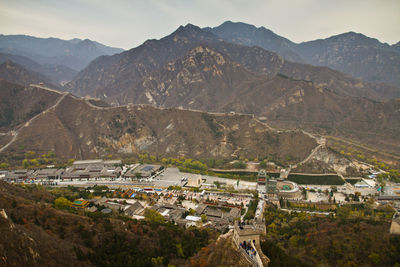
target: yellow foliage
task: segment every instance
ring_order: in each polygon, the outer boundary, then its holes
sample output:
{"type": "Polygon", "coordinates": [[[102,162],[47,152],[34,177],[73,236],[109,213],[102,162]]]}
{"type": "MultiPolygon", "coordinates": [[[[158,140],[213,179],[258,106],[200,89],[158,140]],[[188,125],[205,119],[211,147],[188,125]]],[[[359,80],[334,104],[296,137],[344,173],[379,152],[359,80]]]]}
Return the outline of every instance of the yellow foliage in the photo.
{"type": "Polygon", "coordinates": [[[70,207],[72,203],[67,199],[63,197],[60,197],[56,199],[54,203],[56,208],[60,209],[64,209],[70,207]]]}

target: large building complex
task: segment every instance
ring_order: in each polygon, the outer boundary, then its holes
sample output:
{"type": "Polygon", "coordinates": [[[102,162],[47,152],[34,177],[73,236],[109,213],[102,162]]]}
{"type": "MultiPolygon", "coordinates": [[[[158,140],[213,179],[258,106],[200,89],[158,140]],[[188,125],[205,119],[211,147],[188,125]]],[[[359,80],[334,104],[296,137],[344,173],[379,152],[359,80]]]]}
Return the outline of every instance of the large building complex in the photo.
{"type": "Polygon", "coordinates": [[[263,168],[258,174],[257,187],[259,192],[266,194],[268,198],[277,198],[296,199],[301,198],[301,191],[296,183],[281,178],[275,179],[271,178],[263,168]]]}

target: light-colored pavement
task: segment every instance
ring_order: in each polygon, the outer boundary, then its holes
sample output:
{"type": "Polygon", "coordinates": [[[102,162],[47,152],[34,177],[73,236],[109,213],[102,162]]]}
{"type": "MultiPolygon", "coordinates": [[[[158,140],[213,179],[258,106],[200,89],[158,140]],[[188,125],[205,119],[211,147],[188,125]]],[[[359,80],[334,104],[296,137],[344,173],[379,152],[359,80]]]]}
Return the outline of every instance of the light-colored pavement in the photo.
{"type": "MultiPolygon", "coordinates": [[[[233,179],[222,178],[213,176],[195,174],[191,173],[184,173],[180,172],[178,168],[167,168],[162,174],[154,178],[153,181],[156,185],[163,186],[167,187],[171,185],[182,186],[187,182],[183,181],[182,182],[182,178],[195,178],[199,176],[203,179],[203,184],[214,184],[217,180],[221,184],[232,185],[236,189],[237,180],[233,179]]],[[[238,189],[245,189],[256,190],[256,182],[239,181],[239,185],[238,189]]]]}
{"type": "MultiPolygon", "coordinates": [[[[180,172],[178,168],[171,167],[173,168],[166,168],[163,172],[148,179],[141,178],[139,181],[134,179],[134,180],[119,178],[113,181],[107,180],[101,180],[93,181],[95,180],[85,181],[57,181],[57,186],[64,186],[71,185],[83,187],[87,187],[95,185],[106,185],[112,187],[123,187],[146,186],[162,187],[177,186],[184,186],[188,180],[182,182],[182,178],[195,178],[199,176],[199,174],[185,173],[180,172]]],[[[232,185],[235,189],[244,190],[246,189],[251,190],[256,190],[256,182],[239,181],[239,186],[237,189],[237,180],[217,177],[211,176],[200,175],[205,185],[210,185],[217,181],[222,185],[232,185]]]]}

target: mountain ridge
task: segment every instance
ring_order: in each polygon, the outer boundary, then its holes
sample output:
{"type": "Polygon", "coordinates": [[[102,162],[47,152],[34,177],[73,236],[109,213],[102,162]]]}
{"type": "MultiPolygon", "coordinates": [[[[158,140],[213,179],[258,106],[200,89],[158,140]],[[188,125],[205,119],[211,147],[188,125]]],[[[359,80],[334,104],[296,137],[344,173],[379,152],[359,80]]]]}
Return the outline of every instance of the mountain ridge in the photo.
{"type": "Polygon", "coordinates": [[[18,55],[14,55],[10,54],[0,53],[0,64],[7,61],[11,61],[21,66],[27,70],[35,73],[39,73],[52,83],[58,85],[56,86],[62,85],[66,82],[72,80],[73,78],[78,72],[74,70],[63,65],[56,65],[58,66],[50,65],[46,65],[44,66],[30,59],[30,58],[18,55]]]}
{"type": "Polygon", "coordinates": [[[253,25],[240,22],[233,22],[227,21],[220,25],[212,28],[207,28],[208,31],[212,32],[227,41],[251,46],[256,45],[275,52],[281,55],[287,60],[302,63],[306,63],[318,66],[326,66],[353,76],[371,82],[386,83],[399,88],[400,82],[400,56],[397,44],[391,45],[379,42],[379,40],[352,31],[328,37],[324,39],[320,39],[298,43],[293,42],[268,30],[263,27],[258,28],[253,25]]]}
{"type": "MultiPolygon", "coordinates": [[[[149,40],[137,47],[117,55],[98,58],[78,74],[73,81],[65,87],[72,92],[82,96],[89,95],[102,98],[118,95],[125,91],[132,91],[148,75],[159,70],[170,61],[177,59],[196,46],[201,45],[206,45],[221,53],[228,55],[235,61],[243,65],[250,71],[263,74],[272,77],[283,71],[282,74],[290,76],[295,75],[297,79],[311,80],[302,69],[308,68],[309,72],[320,85],[324,84],[332,90],[358,96],[380,99],[395,97],[400,97],[400,90],[390,86],[375,84],[369,84],[334,71],[326,72],[324,67],[314,67],[285,61],[281,56],[258,47],[248,47],[225,42],[211,33],[206,32],[189,23],[187,26],[181,26],[171,34],[159,40],[149,40]],[[318,73],[322,71],[326,73],[322,79],[318,73]],[[362,86],[362,90],[357,89],[356,85],[362,86]]],[[[124,101],[116,104],[125,104],[131,101],[124,101]]]]}
{"type": "Polygon", "coordinates": [[[60,89],[60,87],[53,85],[49,79],[41,74],[42,73],[33,72],[24,68],[24,67],[12,61],[7,60],[0,64],[0,78],[7,80],[11,82],[26,86],[28,86],[31,84],[37,84],[42,83],[48,86],[55,88],[60,89]]]}
{"type": "Polygon", "coordinates": [[[117,155],[131,155],[141,153],[147,153],[161,157],[180,156],[203,159],[216,157],[229,159],[241,156],[246,157],[271,157],[278,161],[282,161],[289,158],[295,162],[304,159],[316,145],[315,140],[300,131],[290,131],[278,132],[259,122],[251,116],[245,115],[213,114],[203,112],[175,109],[160,109],[145,105],[132,105],[121,107],[105,107],[93,106],[85,100],[65,93],[61,98],[57,96],[56,105],[54,105],[55,100],[51,99],[47,109],[43,109],[42,113],[19,131],[17,138],[10,143],[6,150],[2,151],[2,156],[20,154],[20,147],[34,151],[52,151],[64,158],[79,158],[84,159],[106,155],[111,153],[117,155]]]}
{"type": "Polygon", "coordinates": [[[363,132],[367,132],[372,122],[366,115],[371,112],[371,116],[382,113],[388,105],[387,115],[378,115],[382,118],[375,118],[374,122],[383,128],[375,127],[375,133],[385,133],[383,129],[391,124],[400,126],[399,121],[391,119],[390,123],[383,122],[388,118],[396,113],[395,109],[388,108],[398,105],[397,101],[393,100],[386,102],[373,101],[366,98],[353,97],[328,90],[315,83],[309,81],[292,79],[283,75],[268,77],[250,72],[238,63],[233,61],[228,57],[204,45],[200,45],[189,51],[184,57],[169,63],[161,70],[146,77],[140,86],[134,91],[117,96],[116,102],[120,102],[124,99],[132,99],[135,104],[145,103],[167,108],[180,107],[187,109],[220,112],[235,112],[265,116],[268,122],[272,122],[279,127],[298,127],[326,134],[336,133],[344,137],[354,137],[351,131],[357,130],[351,122],[360,120],[368,122],[363,124],[356,123],[361,130],[358,136],[369,144],[383,144],[387,150],[395,143],[396,137],[387,130],[385,134],[387,143],[367,138],[363,132]]]}
{"type": "Polygon", "coordinates": [[[36,62],[41,65],[40,69],[33,71],[38,71],[50,77],[54,81],[58,83],[71,80],[74,75],[88,64],[94,59],[102,55],[119,53],[123,51],[122,49],[110,47],[88,39],[83,40],[79,39],[65,40],[53,37],[47,38],[42,38],[26,35],[6,35],[0,34],[0,53],[10,55],[26,57],[36,62]]]}

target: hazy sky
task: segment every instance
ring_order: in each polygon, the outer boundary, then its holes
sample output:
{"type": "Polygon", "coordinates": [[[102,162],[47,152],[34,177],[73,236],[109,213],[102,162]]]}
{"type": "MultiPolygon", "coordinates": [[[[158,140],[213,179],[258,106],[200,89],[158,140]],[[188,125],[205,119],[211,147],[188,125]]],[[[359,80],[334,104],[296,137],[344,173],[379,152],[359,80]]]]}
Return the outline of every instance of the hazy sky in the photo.
{"type": "Polygon", "coordinates": [[[172,32],[180,25],[191,23],[201,27],[219,25],[227,20],[238,21],[265,27],[295,42],[299,42],[328,37],[337,34],[350,31],[355,31],[391,44],[400,42],[400,0],[294,0],[290,1],[276,0],[121,0],[0,0],[0,34],[24,34],[42,37],[56,37],[64,39],[81,38],[88,38],[109,45],[127,49],[138,46],[147,39],[158,39],[172,32]]]}

